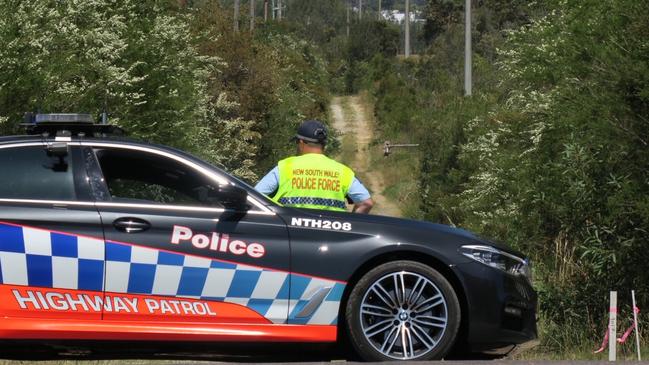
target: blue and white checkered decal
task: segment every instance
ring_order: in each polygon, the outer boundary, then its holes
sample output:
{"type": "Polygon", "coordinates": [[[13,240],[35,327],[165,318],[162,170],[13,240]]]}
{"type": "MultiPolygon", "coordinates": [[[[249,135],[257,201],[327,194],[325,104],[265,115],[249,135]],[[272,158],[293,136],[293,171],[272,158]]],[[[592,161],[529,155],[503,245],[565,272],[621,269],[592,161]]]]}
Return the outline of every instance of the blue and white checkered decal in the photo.
{"type": "Polygon", "coordinates": [[[0,282],[6,284],[97,291],[102,291],[104,282],[104,244],[103,240],[56,233],[43,230],[4,224],[0,224],[0,282]]]}
{"type": "Polygon", "coordinates": [[[100,291],[135,294],[169,296],[228,302],[246,306],[276,323],[287,323],[296,324],[317,324],[328,325],[337,323],[338,311],[345,285],[340,282],[240,264],[187,255],[127,244],[107,241],[104,245],[104,240],[0,223],[0,283],[4,284],[100,291]],[[297,315],[316,292],[325,287],[331,288],[329,294],[312,315],[299,319],[297,315]],[[107,278],[104,284],[104,268],[107,278]]]}

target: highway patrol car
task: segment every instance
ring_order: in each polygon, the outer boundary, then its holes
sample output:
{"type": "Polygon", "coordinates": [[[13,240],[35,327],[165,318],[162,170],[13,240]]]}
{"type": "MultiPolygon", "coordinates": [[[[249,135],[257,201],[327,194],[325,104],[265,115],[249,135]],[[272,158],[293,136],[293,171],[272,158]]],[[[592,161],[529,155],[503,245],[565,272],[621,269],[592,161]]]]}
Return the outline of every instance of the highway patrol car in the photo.
{"type": "Polygon", "coordinates": [[[27,136],[0,137],[0,339],[43,339],[247,342],[334,342],[344,335],[364,360],[442,359],[454,346],[476,351],[505,351],[536,339],[536,295],[530,283],[530,265],[523,255],[456,228],[424,222],[378,216],[289,208],[277,205],[235,177],[180,150],[108,136],[120,130],[105,124],[95,125],[88,115],[35,115],[27,136]]]}

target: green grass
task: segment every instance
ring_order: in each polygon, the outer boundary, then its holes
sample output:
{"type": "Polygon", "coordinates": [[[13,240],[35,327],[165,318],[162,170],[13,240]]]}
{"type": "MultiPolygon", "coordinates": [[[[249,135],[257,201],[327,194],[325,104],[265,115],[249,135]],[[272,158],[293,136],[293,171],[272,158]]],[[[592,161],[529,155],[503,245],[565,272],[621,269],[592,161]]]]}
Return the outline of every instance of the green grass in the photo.
{"type": "MultiPolygon", "coordinates": [[[[357,149],[354,132],[349,131],[342,136],[340,146],[337,152],[337,160],[349,166],[351,164],[354,162],[357,151],[357,149]]],[[[349,129],[350,118],[354,115],[352,110],[346,98],[345,98],[343,103],[341,104],[343,111],[343,115],[345,119],[346,128],[349,129]]]]}
{"type": "MultiPolygon", "coordinates": [[[[587,325],[583,323],[552,323],[542,316],[538,323],[538,331],[541,344],[534,348],[512,357],[517,360],[608,360],[608,347],[601,353],[595,355],[594,351],[599,348],[604,337],[604,333],[602,327],[606,325],[598,326],[587,325]]],[[[624,344],[617,344],[617,357],[620,361],[625,360],[629,361],[637,360],[635,333],[631,333],[624,344]]],[[[644,359],[649,360],[649,342],[641,337],[641,353],[644,359]]],[[[618,337],[622,335],[622,326],[618,330],[618,337]]],[[[640,330],[642,335],[643,327],[640,321],[640,330]]]]}
{"type": "MultiPolygon", "coordinates": [[[[608,360],[608,348],[601,353],[597,354],[593,353],[601,344],[592,343],[570,348],[568,347],[560,351],[554,351],[542,345],[512,357],[512,360],[550,360],[554,361],[563,360],[595,360],[604,361],[608,360]]],[[[637,356],[635,346],[635,341],[628,341],[624,344],[618,344],[617,351],[617,361],[632,361],[637,360],[637,356]]],[[[649,345],[641,346],[641,352],[643,361],[649,359],[649,345]]]]}
{"type": "MultiPolygon", "coordinates": [[[[399,204],[403,216],[413,218],[418,216],[418,209],[419,205],[418,194],[419,163],[420,161],[418,148],[394,148],[388,157],[380,153],[371,154],[370,165],[373,170],[378,172],[383,176],[383,180],[385,187],[383,193],[387,198],[399,204]]],[[[375,128],[374,133],[374,141],[370,144],[375,151],[380,151],[385,141],[389,141],[393,144],[398,143],[411,143],[414,139],[413,135],[404,133],[397,135],[387,135],[377,127],[374,121],[375,128]]],[[[361,102],[372,118],[374,118],[373,111],[374,110],[371,98],[366,92],[361,92],[361,102]]]]}
{"type": "Polygon", "coordinates": [[[348,133],[343,136],[340,150],[338,156],[337,160],[344,164],[348,166],[354,162],[357,151],[354,135],[350,133],[348,133]]]}

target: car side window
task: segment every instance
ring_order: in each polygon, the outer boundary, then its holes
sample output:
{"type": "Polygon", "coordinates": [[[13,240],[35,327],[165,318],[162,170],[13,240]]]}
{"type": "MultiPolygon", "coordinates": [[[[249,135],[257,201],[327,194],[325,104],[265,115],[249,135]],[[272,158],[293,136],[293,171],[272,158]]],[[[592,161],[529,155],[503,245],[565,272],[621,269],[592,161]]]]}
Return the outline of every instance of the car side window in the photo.
{"type": "Polygon", "coordinates": [[[24,147],[0,148],[0,198],[17,199],[48,200],[76,200],[72,161],[69,155],[55,155],[50,153],[42,146],[28,146],[24,147]]]}
{"type": "Polygon", "coordinates": [[[216,188],[216,183],[193,169],[175,160],[146,152],[115,148],[96,148],[95,152],[112,200],[119,202],[134,202],[211,207],[223,207],[220,203],[208,193],[216,188]]]}

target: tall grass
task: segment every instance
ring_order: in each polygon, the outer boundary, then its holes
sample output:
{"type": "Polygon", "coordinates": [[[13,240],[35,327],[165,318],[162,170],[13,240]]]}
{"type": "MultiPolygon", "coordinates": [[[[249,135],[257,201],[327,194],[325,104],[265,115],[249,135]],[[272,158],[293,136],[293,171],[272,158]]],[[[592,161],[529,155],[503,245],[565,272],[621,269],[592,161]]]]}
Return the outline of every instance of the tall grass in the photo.
{"type": "Polygon", "coordinates": [[[412,143],[417,141],[417,136],[412,133],[403,132],[387,135],[375,120],[376,116],[372,98],[366,90],[359,94],[359,99],[366,111],[366,115],[372,119],[372,123],[375,127],[374,138],[371,144],[373,152],[370,157],[370,168],[382,176],[385,188],[382,193],[389,199],[398,205],[403,216],[415,218],[419,210],[420,201],[417,192],[419,188],[418,182],[420,159],[420,150],[416,148],[393,148],[387,157],[382,152],[382,148],[386,140],[392,144],[403,143],[412,143]]]}

